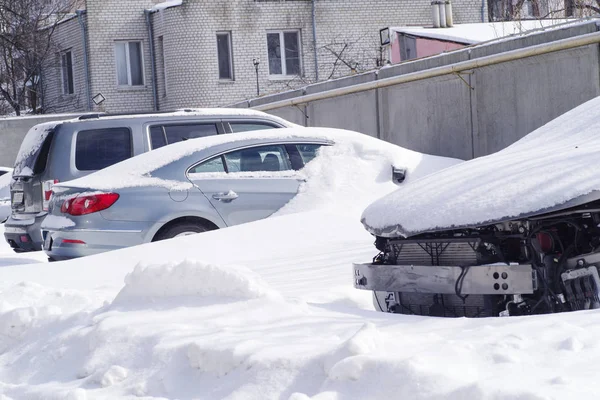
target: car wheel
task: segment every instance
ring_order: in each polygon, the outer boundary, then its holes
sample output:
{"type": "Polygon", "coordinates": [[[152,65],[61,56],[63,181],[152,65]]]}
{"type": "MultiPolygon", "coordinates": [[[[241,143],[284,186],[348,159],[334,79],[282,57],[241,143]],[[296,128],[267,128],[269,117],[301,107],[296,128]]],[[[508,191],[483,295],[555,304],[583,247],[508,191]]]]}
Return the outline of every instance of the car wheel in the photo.
{"type": "Polygon", "coordinates": [[[156,235],[153,241],[157,241],[169,239],[177,237],[186,236],[211,230],[205,226],[201,224],[192,222],[181,222],[174,225],[163,230],[156,235]]]}

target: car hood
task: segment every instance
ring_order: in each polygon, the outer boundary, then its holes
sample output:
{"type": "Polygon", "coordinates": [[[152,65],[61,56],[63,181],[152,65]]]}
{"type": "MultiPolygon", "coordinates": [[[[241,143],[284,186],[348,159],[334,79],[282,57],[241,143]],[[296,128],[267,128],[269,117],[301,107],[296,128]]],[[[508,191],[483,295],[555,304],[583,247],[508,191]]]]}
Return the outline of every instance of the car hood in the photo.
{"type": "Polygon", "coordinates": [[[372,203],[363,213],[362,222],[368,231],[378,236],[391,237],[408,237],[431,231],[453,229],[492,223],[509,219],[522,218],[568,208],[600,199],[600,98],[595,98],[553,120],[502,151],[456,165],[405,185],[396,191],[372,203]]]}

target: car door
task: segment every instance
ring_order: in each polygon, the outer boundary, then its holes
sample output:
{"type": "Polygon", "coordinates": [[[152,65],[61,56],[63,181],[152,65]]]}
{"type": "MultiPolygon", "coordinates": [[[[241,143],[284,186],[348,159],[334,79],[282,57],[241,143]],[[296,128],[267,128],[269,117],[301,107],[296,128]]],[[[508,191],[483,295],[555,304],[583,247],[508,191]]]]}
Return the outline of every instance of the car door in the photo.
{"type": "Polygon", "coordinates": [[[268,217],[283,206],[296,195],[300,183],[300,179],[297,173],[292,167],[285,145],[278,144],[249,147],[233,151],[217,156],[190,169],[187,177],[201,190],[224,220],[227,225],[235,225],[268,217]]]}

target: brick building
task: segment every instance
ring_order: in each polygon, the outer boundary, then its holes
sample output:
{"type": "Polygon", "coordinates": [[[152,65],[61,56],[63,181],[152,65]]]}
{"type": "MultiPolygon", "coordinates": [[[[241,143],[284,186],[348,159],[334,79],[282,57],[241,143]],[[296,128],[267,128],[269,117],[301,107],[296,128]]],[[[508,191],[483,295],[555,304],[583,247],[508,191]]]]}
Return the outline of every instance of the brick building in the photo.
{"type": "MultiPolygon", "coordinates": [[[[164,2],[149,0],[87,0],[86,8],[57,26],[54,37],[58,50],[54,61],[43,73],[45,108],[53,112],[95,110],[114,112],[165,110],[188,107],[221,106],[257,96],[257,87],[261,95],[299,87],[318,80],[324,80],[374,68],[381,62],[379,29],[387,26],[408,25],[428,25],[432,23],[430,0],[399,1],[395,0],[205,0],[173,0],[164,2]],[[90,100],[99,93],[105,99],[99,107],[90,100]]],[[[455,23],[480,22],[488,16],[486,0],[452,0],[455,23]]]]}

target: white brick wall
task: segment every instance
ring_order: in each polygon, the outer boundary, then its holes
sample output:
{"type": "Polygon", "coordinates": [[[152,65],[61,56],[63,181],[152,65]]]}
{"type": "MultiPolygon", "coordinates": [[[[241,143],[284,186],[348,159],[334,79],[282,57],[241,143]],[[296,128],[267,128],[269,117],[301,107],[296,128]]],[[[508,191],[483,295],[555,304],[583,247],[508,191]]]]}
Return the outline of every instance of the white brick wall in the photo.
{"type": "MultiPolygon", "coordinates": [[[[261,95],[304,86],[315,81],[315,69],[312,24],[312,5],[310,0],[256,2],[252,0],[183,0],[183,5],[167,9],[153,14],[158,103],[161,110],[189,107],[222,106],[256,96],[256,78],[253,58],[260,58],[259,76],[261,95]],[[287,80],[269,80],[266,32],[271,29],[299,29],[301,36],[303,76],[287,80]],[[216,31],[231,31],[235,81],[222,82],[218,78],[216,31]]],[[[159,1],[153,0],[87,0],[91,94],[102,93],[107,99],[100,109],[112,112],[149,111],[153,108],[152,80],[148,34],[143,11],[159,1]],[[121,88],[117,86],[114,47],[115,40],[141,40],[143,44],[145,76],[145,85],[140,88],[121,88]]],[[[341,58],[346,62],[356,66],[359,72],[375,67],[379,51],[379,29],[390,26],[431,24],[430,0],[369,0],[359,1],[337,0],[316,0],[317,41],[320,80],[351,74],[351,70],[333,54],[343,52],[341,58]]],[[[481,22],[481,0],[453,0],[455,23],[481,22]]],[[[60,34],[81,42],[80,34],[68,31],[65,25],[60,34]]],[[[49,87],[53,85],[51,73],[47,79],[49,87]]],[[[483,11],[487,19],[487,6],[483,11]]]]}

